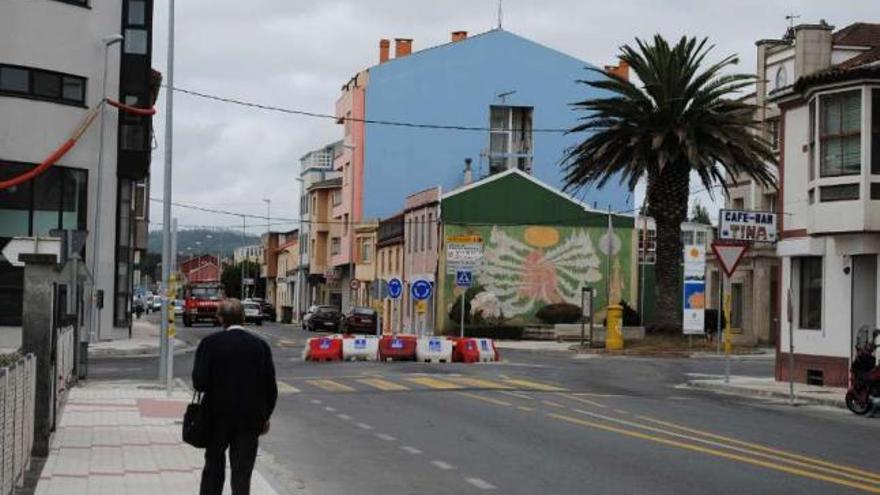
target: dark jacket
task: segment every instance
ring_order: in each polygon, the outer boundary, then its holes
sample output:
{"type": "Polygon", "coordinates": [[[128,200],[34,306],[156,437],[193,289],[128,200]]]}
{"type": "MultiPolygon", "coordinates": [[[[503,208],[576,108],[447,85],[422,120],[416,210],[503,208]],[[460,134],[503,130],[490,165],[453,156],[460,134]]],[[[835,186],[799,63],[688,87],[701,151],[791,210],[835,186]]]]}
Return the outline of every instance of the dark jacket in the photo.
{"type": "Polygon", "coordinates": [[[235,427],[259,430],[272,414],[277,400],[277,385],[270,346],[263,340],[233,325],[226,330],[212,334],[201,341],[197,349],[192,375],[194,389],[205,393],[204,402],[213,421],[235,427]]]}

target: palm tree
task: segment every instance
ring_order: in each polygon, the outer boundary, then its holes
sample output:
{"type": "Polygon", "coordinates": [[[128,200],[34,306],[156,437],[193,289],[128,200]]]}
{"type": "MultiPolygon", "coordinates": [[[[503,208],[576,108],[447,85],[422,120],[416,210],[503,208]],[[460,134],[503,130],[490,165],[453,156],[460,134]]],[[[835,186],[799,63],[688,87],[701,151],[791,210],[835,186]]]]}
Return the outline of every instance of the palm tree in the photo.
{"type": "Polygon", "coordinates": [[[576,190],[588,185],[602,185],[613,179],[627,184],[631,191],[645,176],[647,212],[656,221],[657,235],[656,284],[657,326],[662,329],[680,328],[677,303],[680,290],[681,224],[687,217],[691,170],[696,172],[706,190],[711,192],[718,183],[726,193],[730,178],[747,176],[764,185],[775,185],[775,178],[768,166],[777,162],[768,142],[758,135],[753,107],[737,94],[754,83],[755,76],[743,74],[723,75],[723,70],[739,62],[734,54],[704,69],[705,57],[712,48],[705,39],[682,37],[674,47],[657,34],[651,43],[636,38],[637,47],[626,45],[621,48],[621,60],[629,64],[643,86],[595,69],[604,76],[578,82],[603,91],[599,97],[578,102],[573,105],[587,113],[569,133],[586,133],[584,141],[569,149],[563,161],[566,190],[576,190]]]}

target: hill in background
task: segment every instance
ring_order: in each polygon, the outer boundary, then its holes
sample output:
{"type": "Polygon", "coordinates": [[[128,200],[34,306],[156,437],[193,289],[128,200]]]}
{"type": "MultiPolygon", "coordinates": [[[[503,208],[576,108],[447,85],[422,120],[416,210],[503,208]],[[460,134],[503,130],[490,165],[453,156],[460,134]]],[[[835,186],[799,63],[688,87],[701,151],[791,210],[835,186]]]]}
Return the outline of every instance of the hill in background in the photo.
{"type": "MultiPolygon", "coordinates": [[[[240,231],[228,230],[200,229],[178,230],[178,251],[182,256],[204,254],[218,254],[231,257],[235,249],[244,245],[260,244],[260,236],[248,235],[243,238],[240,231]]],[[[149,231],[148,244],[148,253],[162,255],[162,230],[149,231]]]]}

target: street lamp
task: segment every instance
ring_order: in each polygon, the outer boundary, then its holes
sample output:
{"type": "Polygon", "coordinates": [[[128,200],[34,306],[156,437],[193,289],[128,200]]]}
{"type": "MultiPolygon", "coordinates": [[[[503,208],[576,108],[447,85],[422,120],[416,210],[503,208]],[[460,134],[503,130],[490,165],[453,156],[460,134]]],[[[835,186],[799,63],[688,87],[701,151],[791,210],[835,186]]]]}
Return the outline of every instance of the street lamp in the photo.
{"type": "MultiPolygon", "coordinates": [[[[97,295],[100,291],[98,287],[100,283],[99,275],[100,259],[101,220],[102,190],[102,178],[104,147],[105,121],[105,102],[107,98],[107,84],[110,46],[120,43],[124,38],[120,33],[104,37],[101,41],[104,47],[104,56],[101,107],[100,111],[98,160],[96,174],[96,191],[93,245],[93,269],[94,287],[97,295]]],[[[104,299],[98,295],[92,314],[90,340],[95,343],[98,339],[100,332],[100,312],[102,304],[98,304],[98,299],[104,299]]]]}
{"type": "Polygon", "coordinates": [[[355,291],[351,286],[351,280],[355,280],[355,263],[354,259],[355,245],[354,224],[355,210],[354,167],[354,161],[357,145],[342,144],[343,147],[351,151],[351,159],[349,163],[349,179],[348,177],[350,192],[349,221],[346,226],[349,232],[350,243],[349,250],[349,255],[350,261],[349,265],[350,277],[350,306],[354,306],[355,291]]]}

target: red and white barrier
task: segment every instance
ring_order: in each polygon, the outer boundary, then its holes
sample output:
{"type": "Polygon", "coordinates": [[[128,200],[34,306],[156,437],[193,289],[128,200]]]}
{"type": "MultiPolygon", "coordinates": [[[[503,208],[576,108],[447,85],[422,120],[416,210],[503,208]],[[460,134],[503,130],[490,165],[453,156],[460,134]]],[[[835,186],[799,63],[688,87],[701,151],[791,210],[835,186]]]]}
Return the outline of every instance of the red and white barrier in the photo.
{"type": "Polygon", "coordinates": [[[339,361],[343,359],[343,352],[342,339],[330,337],[318,337],[308,339],[304,351],[303,359],[307,361],[339,361]]]}
{"type": "Polygon", "coordinates": [[[355,360],[374,361],[378,359],[379,353],[379,338],[375,336],[362,336],[352,336],[342,339],[342,355],[344,360],[355,360]]]}
{"type": "Polygon", "coordinates": [[[452,362],[453,346],[453,342],[443,337],[422,337],[417,340],[416,351],[416,357],[418,362],[440,362],[447,363],[452,362]]]}
{"type": "Polygon", "coordinates": [[[396,360],[411,361],[416,359],[416,345],[417,341],[415,336],[404,336],[399,335],[395,336],[382,336],[379,342],[379,353],[380,359],[384,361],[391,360],[396,360]]]}

